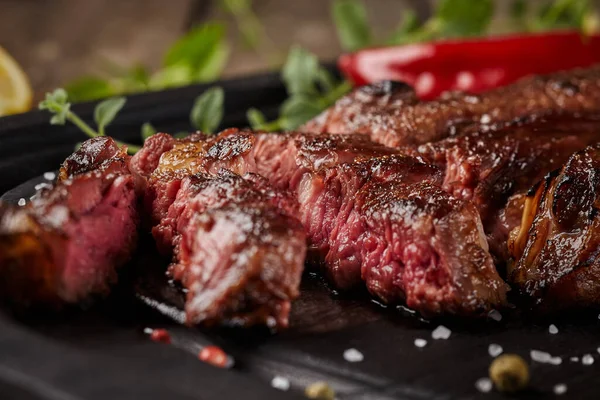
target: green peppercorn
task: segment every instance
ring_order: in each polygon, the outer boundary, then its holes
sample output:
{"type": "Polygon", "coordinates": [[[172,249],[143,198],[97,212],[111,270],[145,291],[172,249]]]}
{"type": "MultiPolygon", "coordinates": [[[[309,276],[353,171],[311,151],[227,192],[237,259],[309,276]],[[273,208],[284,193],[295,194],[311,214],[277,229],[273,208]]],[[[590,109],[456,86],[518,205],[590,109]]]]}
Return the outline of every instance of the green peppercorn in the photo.
{"type": "Polygon", "coordinates": [[[316,382],[306,387],[305,392],[306,397],[311,399],[324,400],[334,400],[335,396],[334,390],[325,382],[316,382]]]}
{"type": "Polygon", "coordinates": [[[489,375],[495,386],[501,392],[515,392],[527,387],[529,380],[529,369],[527,364],[523,358],[514,354],[505,354],[495,359],[490,366],[489,371],[489,375]]]}

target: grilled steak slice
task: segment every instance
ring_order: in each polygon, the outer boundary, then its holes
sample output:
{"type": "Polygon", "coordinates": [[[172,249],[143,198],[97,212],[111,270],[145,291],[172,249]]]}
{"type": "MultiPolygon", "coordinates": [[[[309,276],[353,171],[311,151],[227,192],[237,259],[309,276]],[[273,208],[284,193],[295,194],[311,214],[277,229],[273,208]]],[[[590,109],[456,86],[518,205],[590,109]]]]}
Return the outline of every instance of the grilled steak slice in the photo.
{"type": "Polygon", "coordinates": [[[296,209],[295,203],[270,187],[262,178],[249,175],[244,178],[229,172],[225,171],[213,176],[199,173],[184,179],[175,201],[169,210],[168,215],[153,233],[158,240],[165,240],[164,236],[172,237],[176,248],[176,260],[169,270],[170,275],[188,289],[186,305],[187,323],[211,325],[224,320],[241,325],[264,324],[282,327],[287,326],[291,300],[299,295],[298,289],[303,268],[306,249],[306,238],[300,222],[289,213],[296,209]],[[168,233],[173,228],[176,234],[168,233]]]}
{"type": "Polygon", "coordinates": [[[413,89],[403,83],[384,82],[359,88],[341,99],[332,107],[300,129],[301,131],[319,133],[359,133],[368,135],[375,141],[391,147],[420,144],[437,141],[460,131],[461,124],[484,124],[510,120],[532,114],[575,113],[596,112],[600,107],[600,66],[590,68],[558,73],[550,75],[526,78],[508,86],[477,95],[458,93],[451,93],[437,100],[425,102],[417,99],[413,89]]]}
{"type": "Polygon", "coordinates": [[[112,139],[103,137],[89,140],[83,143],[80,149],[67,159],[61,169],[60,180],[54,188],[41,192],[25,208],[0,204],[0,290],[3,296],[22,305],[58,306],[65,303],[76,303],[85,301],[94,295],[106,295],[117,278],[117,268],[127,261],[134,249],[137,237],[137,213],[133,179],[128,170],[128,157],[125,149],[120,149],[112,139]]]}
{"type": "Polygon", "coordinates": [[[600,145],[594,145],[574,154],[562,168],[550,174],[528,194],[525,204],[521,226],[513,231],[509,240],[510,253],[514,258],[514,263],[509,268],[509,280],[524,294],[532,297],[543,308],[554,310],[578,306],[596,306],[600,304],[600,260],[598,256],[600,249],[600,216],[598,212],[600,189],[600,145]]]}
{"type": "Polygon", "coordinates": [[[477,211],[472,204],[454,198],[440,188],[443,177],[440,169],[417,158],[391,154],[394,150],[366,141],[358,135],[256,134],[229,131],[203,144],[195,143],[193,151],[187,152],[184,158],[162,156],[171,163],[202,165],[205,170],[228,166],[237,172],[251,170],[265,176],[271,183],[294,193],[300,204],[300,218],[308,235],[311,255],[324,265],[325,272],[337,287],[347,289],[364,282],[372,293],[387,302],[403,301],[425,314],[454,313],[464,315],[477,315],[505,303],[506,287],[495,271],[477,211]],[[229,143],[250,143],[243,151],[228,151],[229,143]]]}
{"type": "MultiPolygon", "coordinates": [[[[306,250],[306,238],[300,222],[293,216],[297,213],[297,202],[281,191],[276,190],[263,178],[248,173],[243,177],[217,167],[241,155],[254,138],[233,136],[224,133],[219,144],[203,135],[193,135],[185,139],[176,141],[163,135],[156,135],[148,139],[144,147],[134,158],[133,166],[139,176],[146,179],[146,194],[155,222],[153,233],[159,249],[166,253],[173,253],[174,262],[169,269],[169,274],[187,289],[186,315],[188,324],[214,325],[222,322],[245,325],[264,324],[274,327],[287,327],[291,300],[297,296],[306,250]],[[205,151],[206,159],[197,158],[198,151],[205,151]],[[226,148],[231,152],[219,152],[226,148]]],[[[243,168],[228,167],[242,173],[243,168]]]]}
{"type": "MultiPolygon", "coordinates": [[[[471,131],[435,143],[425,144],[418,147],[418,153],[427,160],[445,169],[443,188],[456,197],[473,201],[480,213],[486,232],[490,233],[497,227],[498,219],[511,195],[524,192],[547,173],[564,164],[572,153],[600,140],[600,119],[561,116],[549,118],[533,118],[471,131]]],[[[494,237],[495,244],[502,247],[507,237],[494,237]]]]}

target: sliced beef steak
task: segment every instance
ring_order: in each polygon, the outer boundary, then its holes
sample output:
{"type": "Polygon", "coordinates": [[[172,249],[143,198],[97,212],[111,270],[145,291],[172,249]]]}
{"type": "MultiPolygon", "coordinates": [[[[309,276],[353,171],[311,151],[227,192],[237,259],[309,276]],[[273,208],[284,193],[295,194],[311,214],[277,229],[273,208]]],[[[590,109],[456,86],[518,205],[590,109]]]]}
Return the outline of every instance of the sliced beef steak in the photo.
{"type": "Polygon", "coordinates": [[[511,194],[525,192],[547,173],[563,165],[573,153],[600,140],[600,116],[596,118],[592,117],[555,116],[550,118],[534,117],[505,124],[492,125],[484,129],[469,130],[458,136],[448,138],[435,143],[425,144],[418,147],[417,153],[427,160],[445,170],[443,188],[456,197],[473,201],[480,213],[486,232],[491,235],[491,241],[496,249],[495,253],[501,258],[504,253],[507,235],[500,235],[505,230],[498,230],[503,211],[511,194]]]}
{"type": "Polygon", "coordinates": [[[453,313],[463,315],[478,315],[505,304],[506,287],[495,271],[477,211],[471,203],[454,198],[440,188],[443,178],[442,170],[413,157],[392,154],[394,150],[366,141],[358,135],[273,134],[229,131],[202,144],[195,143],[193,152],[185,153],[189,161],[176,160],[188,164],[193,162],[206,170],[224,167],[239,172],[254,171],[269,179],[271,183],[295,194],[300,204],[300,217],[309,238],[311,255],[323,264],[326,274],[337,287],[347,289],[364,282],[372,293],[387,302],[403,301],[425,314],[453,313]],[[242,151],[227,149],[241,141],[251,144],[242,151]]]}
{"type": "Polygon", "coordinates": [[[248,173],[242,177],[219,167],[224,165],[241,174],[246,168],[241,165],[237,168],[227,162],[235,162],[254,144],[254,137],[248,135],[239,137],[225,133],[220,137],[221,143],[199,134],[178,141],[161,135],[156,135],[148,139],[144,147],[134,158],[133,164],[138,176],[145,179],[146,199],[154,220],[153,234],[160,250],[173,254],[174,261],[168,272],[187,289],[186,314],[188,324],[212,325],[220,323],[247,325],[262,324],[280,328],[287,326],[291,301],[297,296],[306,252],[306,238],[300,222],[296,218],[297,202],[285,193],[275,189],[263,178],[248,173]],[[198,158],[200,151],[207,157],[198,158]]]}
{"type": "Polygon", "coordinates": [[[103,137],[89,140],[83,143],[80,149],[67,159],[61,169],[60,180],[54,188],[42,192],[25,207],[0,205],[0,283],[2,295],[18,303],[29,305],[57,306],[64,303],[75,303],[87,300],[93,295],[105,295],[117,278],[117,268],[129,259],[136,245],[138,214],[133,178],[129,173],[126,149],[120,147],[110,138],[103,137]]]}
{"type": "Polygon", "coordinates": [[[600,203],[600,145],[594,145],[574,154],[562,168],[550,174],[530,192],[525,202],[521,225],[512,232],[509,241],[509,250],[515,262],[508,266],[509,280],[524,294],[536,300],[539,305],[550,310],[557,310],[577,306],[600,306],[600,215],[597,208],[600,203]]]}
{"type": "Polygon", "coordinates": [[[430,101],[419,101],[412,88],[402,83],[384,82],[359,88],[341,99],[332,107],[301,128],[302,131],[317,133],[359,133],[368,135],[376,142],[392,147],[420,144],[437,141],[461,131],[461,125],[492,123],[511,120],[532,114],[578,113],[597,112],[600,107],[600,67],[576,70],[544,76],[526,78],[513,84],[478,95],[459,93],[450,93],[438,100],[430,101]]]}

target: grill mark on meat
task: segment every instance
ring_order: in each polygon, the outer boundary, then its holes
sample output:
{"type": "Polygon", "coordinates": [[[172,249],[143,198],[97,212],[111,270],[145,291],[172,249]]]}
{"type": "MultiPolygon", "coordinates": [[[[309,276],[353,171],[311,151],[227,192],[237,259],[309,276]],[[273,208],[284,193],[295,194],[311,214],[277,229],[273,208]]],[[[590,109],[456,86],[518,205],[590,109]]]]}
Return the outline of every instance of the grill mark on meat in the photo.
{"type": "Polygon", "coordinates": [[[583,114],[600,110],[600,65],[591,68],[525,78],[511,85],[476,95],[455,92],[449,93],[434,101],[418,101],[414,92],[405,85],[392,85],[388,83],[380,83],[357,89],[341,99],[333,106],[301,128],[303,132],[324,133],[358,133],[370,136],[373,141],[392,147],[396,147],[434,142],[461,132],[463,127],[473,124],[478,125],[500,122],[507,122],[528,115],[545,115],[561,113],[583,114]]]}
{"type": "MultiPolygon", "coordinates": [[[[235,171],[252,168],[278,187],[295,193],[300,204],[300,216],[308,235],[312,256],[326,263],[326,272],[338,287],[349,288],[364,280],[372,293],[385,301],[396,302],[403,299],[424,314],[454,313],[464,315],[478,315],[485,311],[505,304],[506,287],[495,271],[478,215],[473,205],[454,198],[439,188],[443,177],[439,169],[417,158],[392,154],[394,150],[372,143],[359,135],[327,135],[320,136],[290,133],[280,135],[259,133],[254,136],[254,146],[246,152],[239,152],[238,157],[225,160],[206,156],[211,146],[218,145],[219,137],[209,146],[197,146],[192,156],[206,170],[230,166],[235,171]],[[363,254],[369,243],[379,243],[382,253],[363,254]],[[463,233],[455,236],[453,244],[444,243],[449,229],[463,233]],[[380,230],[374,225],[387,223],[390,229],[380,230]],[[413,224],[427,228],[410,231],[413,224]]],[[[244,137],[250,132],[239,132],[244,137]]]]}
{"type": "Polygon", "coordinates": [[[535,300],[543,309],[556,310],[572,307],[597,305],[600,300],[600,286],[597,278],[600,271],[600,260],[598,256],[600,249],[600,218],[597,211],[600,204],[598,197],[600,190],[600,145],[594,145],[574,154],[560,170],[548,175],[533,194],[527,198],[521,226],[512,231],[508,246],[515,261],[509,269],[509,279],[524,294],[535,300]]]}
{"type": "Polygon", "coordinates": [[[121,148],[110,138],[103,137],[91,139],[83,143],[80,149],[67,159],[61,169],[59,181],[54,188],[44,190],[25,207],[0,206],[0,272],[3,276],[0,283],[2,295],[14,302],[24,306],[58,307],[65,303],[85,302],[95,295],[106,295],[117,279],[116,269],[125,263],[132,254],[136,244],[138,219],[133,179],[128,170],[128,157],[125,149],[121,148]]]}
{"type": "MultiPolygon", "coordinates": [[[[298,289],[306,251],[306,238],[300,222],[294,216],[297,212],[297,203],[285,193],[275,189],[263,178],[245,172],[244,156],[254,144],[254,136],[247,134],[233,135],[225,130],[217,139],[196,134],[167,146],[155,145],[152,141],[168,142],[169,139],[153,136],[139,153],[140,171],[153,170],[147,175],[146,193],[148,208],[152,211],[154,224],[153,233],[160,251],[175,254],[168,274],[187,288],[186,319],[188,324],[214,325],[220,323],[245,325],[264,324],[273,327],[287,327],[291,301],[298,296],[298,289]],[[157,149],[162,152],[157,163],[145,165],[143,160],[156,160],[143,153],[157,149]],[[222,164],[228,166],[233,172],[221,169],[222,164]]],[[[136,154],[134,164],[139,161],[136,154]]]]}

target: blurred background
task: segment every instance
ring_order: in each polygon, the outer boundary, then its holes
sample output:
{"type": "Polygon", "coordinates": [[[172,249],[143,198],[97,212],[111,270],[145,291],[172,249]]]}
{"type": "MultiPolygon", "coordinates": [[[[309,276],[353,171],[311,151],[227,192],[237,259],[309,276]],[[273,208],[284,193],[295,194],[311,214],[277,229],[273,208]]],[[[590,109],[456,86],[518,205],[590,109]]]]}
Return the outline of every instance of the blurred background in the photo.
{"type": "MultiPolygon", "coordinates": [[[[81,100],[143,89],[151,82],[152,90],[191,83],[187,71],[177,68],[161,71],[167,64],[165,58],[176,42],[193,28],[208,22],[218,25],[218,49],[219,55],[212,58],[210,68],[193,81],[208,81],[221,77],[228,77],[281,68],[291,44],[297,44],[314,53],[322,60],[333,61],[342,51],[332,16],[332,0],[171,0],[84,0],[0,0],[0,45],[20,64],[31,84],[35,103],[50,89],[66,86],[73,99],[81,100]],[[110,91],[100,79],[109,80],[110,91]]],[[[458,0],[450,3],[454,9],[466,4],[475,9],[484,3],[494,3],[493,17],[480,34],[520,30],[536,30],[535,26],[514,27],[519,14],[540,15],[546,6],[546,19],[558,21],[567,8],[597,6],[599,2],[583,0],[535,1],[458,0]]],[[[362,2],[366,10],[372,37],[382,38],[406,28],[408,24],[421,25],[437,11],[440,1],[414,0],[367,0],[362,2]]],[[[544,22],[540,16],[537,30],[542,30],[544,22]]],[[[420,35],[424,40],[437,35],[420,35]]],[[[593,27],[597,20],[584,22],[593,27]]]]}

